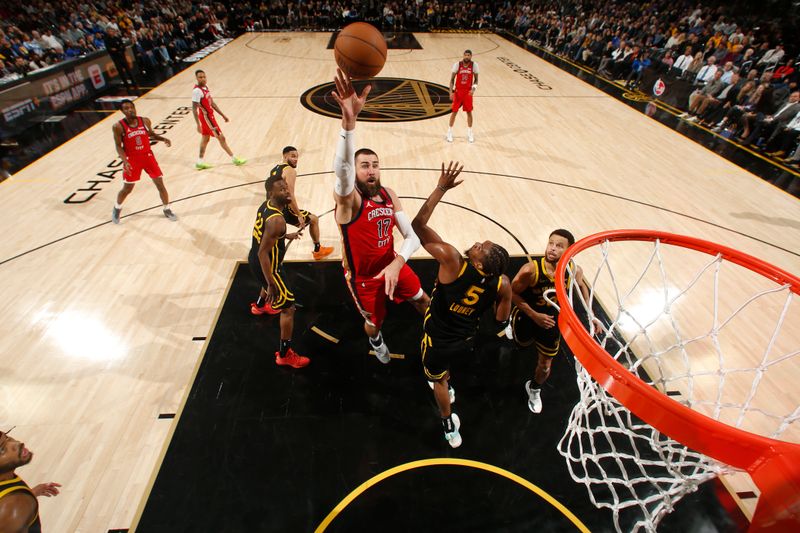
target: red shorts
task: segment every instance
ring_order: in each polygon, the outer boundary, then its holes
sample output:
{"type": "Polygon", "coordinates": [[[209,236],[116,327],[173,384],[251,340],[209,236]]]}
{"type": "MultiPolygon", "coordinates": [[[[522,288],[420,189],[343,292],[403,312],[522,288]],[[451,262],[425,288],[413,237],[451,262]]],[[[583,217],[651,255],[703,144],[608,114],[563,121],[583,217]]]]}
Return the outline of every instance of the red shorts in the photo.
{"type": "Polygon", "coordinates": [[[123,174],[123,180],[127,183],[134,183],[140,180],[141,173],[143,169],[152,179],[162,178],[163,174],[153,154],[150,153],[142,157],[129,157],[128,160],[131,166],[130,172],[124,171],[123,174]]]}
{"type": "MultiPolygon", "coordinates": [[[[388,299],[385,290],[385,278],[363,278],[356,280],[350,278],[349,272],[345,271],[345,277],[357,308],[368,323],[379,329],[386,315],[386,303],[388,299]]],[[[399,273],[398,280],[394,293],[394,302],[399,303],[413,298],[421,293],[421,284],[419,278],[409,266],[404,264],[399,273]]]]}
{"type": "Polygon", "coordinates": [[[201,128],[201,135],[208,136],[217,137],[221,132],[214,115],[210,115],[210,123],[206,120],[204,112],[199,112],[199,120],[201,128]]]}
{"type": "Polygon", "coordinates": [[[469,90],[465,90],[463,91],[456,91],[453,95],[452,112],[456,112],[462,106],[465,112],[471,112],[473,109],[473,95],[470,94],[469,90]]]}

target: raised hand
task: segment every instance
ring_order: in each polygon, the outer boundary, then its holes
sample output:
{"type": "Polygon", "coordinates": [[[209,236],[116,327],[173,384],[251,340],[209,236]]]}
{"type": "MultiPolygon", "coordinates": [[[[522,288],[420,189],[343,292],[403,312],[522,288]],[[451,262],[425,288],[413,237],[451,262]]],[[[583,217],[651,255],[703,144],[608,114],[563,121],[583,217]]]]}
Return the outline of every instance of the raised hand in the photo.
{"type": "Polygon", "coordinates": [[[446,169],[443,162],[440,175],[437,186],[443,190],[448,190],[457,186],[463,182],[463,180],[455,181],[462,171],[464,166],[458,162],[451,161],[446,169]]]}
{"type": "Polygon", "coordinates": [[[359,96],[355,91],[350,77],[337,68],[337,73],[335,79],[336,90],[331,93],[341,109],[344,124],[353,126],[350,129],[354,128],[356,118],[363,108],[366,102],[367,97],[371,89],[371,85],[367,85],[359,96]]]}

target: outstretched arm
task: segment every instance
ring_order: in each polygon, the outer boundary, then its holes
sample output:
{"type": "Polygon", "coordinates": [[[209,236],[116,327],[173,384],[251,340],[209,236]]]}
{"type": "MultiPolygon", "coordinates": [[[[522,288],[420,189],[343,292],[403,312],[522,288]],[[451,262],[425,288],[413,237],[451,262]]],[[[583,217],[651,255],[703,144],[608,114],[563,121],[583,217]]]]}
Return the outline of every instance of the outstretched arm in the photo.
{"type": "Polygon", "coordinates": [[[355,189],[354,144],[354,131],[358,115],[364,106],[368,95],[371,89],[371,85],[367,85],[359,96],[355,91],[351,79],[338,68],[335,79],[336,91],[332,92],[333,97],[340,107],[342,116],[342,129],[339,136],[334,164],[334,170],[336,175],[335,196],[338,205],[339,197],[348,198],[355,189]]]}
{"type": "Polygon", "coordinates": [[[438,277],[442,283],[448,283],[456,278],[461,267],[463,259],[455,247],[443,241],[436,231],[428,226],[428,222],[436,206],[442,198],[446,191],[459,185],[463,180],[455,181],[463,169],[463,165],[451,161],[446,169],[443,162],[440,177],[437,186],[422,206],[412,222],[412,227],[420,239],[425,249],[440,263],[438,277]]]}

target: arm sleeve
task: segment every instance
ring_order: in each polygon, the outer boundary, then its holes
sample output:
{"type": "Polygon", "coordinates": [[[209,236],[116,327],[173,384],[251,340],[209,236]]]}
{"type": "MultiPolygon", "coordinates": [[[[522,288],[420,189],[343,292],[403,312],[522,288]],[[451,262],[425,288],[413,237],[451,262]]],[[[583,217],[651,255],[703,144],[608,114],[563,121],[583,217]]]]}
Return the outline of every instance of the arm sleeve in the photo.
{"type": "Polygon", "coordinates": [[[455,62],[451,70],[451,73],[457,73],[459,69],[459,62],[455,62]]]}
{"type": "Polygon", "coordinates": [[[397,226],[404,238],[404,240],[399,253],[407,263],[413,253],[420,247],[421,243],[420,239],[413,230],[410,220],[404,211],[399,211],[394,214],[397,226]]]}
{"type": "Polygon", "coordinates": [[[203,95],[202,90],[198,88],[194,88],[192,92],[192,102],[196,103],[200,103],[202,99],[203,95]]]}
{"type": "Polygon", "coordinates": [[[478,63],[473,61],[473,73],[478,74],[479,74],[479,70],[478,63]]]}
{"type": "Polygon", "coordinates": [[[349,131],[342,129],[339,135],[334,163],[334,170],[336,177],[334,188],[335,193],[339,196],[347,196],[354,190],[355,184],[354,153],[354,131],[349,131]]]}

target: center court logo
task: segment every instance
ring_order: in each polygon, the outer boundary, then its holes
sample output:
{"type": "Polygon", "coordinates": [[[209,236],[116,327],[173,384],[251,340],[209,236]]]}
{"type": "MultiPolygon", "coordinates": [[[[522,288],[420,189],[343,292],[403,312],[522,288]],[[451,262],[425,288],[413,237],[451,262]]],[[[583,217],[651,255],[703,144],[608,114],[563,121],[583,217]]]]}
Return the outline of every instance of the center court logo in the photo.
{"type": "MultiPolygon", "coordinates": [[[[400,78],[374,78],[369,80],[354,81],[355,88],[359,93],[367,83],[373,85],[369,98],[358,120],[374,122],[400,122],[422,120],[442,116],[450,113],[452,104],[447,86],[419,80],[400,78]]],[[[307,90],[301,97],[301,104],[311,111],[329,117],[340,118],[339,106],[330,94],[335,88],[334,83],[326,83],[307,90]]]]}

